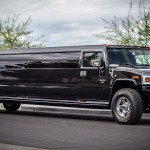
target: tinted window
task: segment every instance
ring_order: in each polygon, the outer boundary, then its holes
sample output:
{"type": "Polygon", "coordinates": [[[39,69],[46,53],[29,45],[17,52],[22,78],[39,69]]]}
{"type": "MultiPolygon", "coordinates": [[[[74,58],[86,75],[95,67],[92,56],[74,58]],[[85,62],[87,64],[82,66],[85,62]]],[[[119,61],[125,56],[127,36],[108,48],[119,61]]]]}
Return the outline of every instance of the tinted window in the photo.
{"type": "Polygon", "coordinates": [[[84,53],[83,54],[83,67],[93,67],[92,63],[90,63],[94,60],[100,61],[103,60],[104,57],[102,52],[86,52],[84,53]]]}
{"type": "Polygon", "coordinates": [[[128,48],[124,49],[126,48],[122,48],[118,49],[111,49],[109,52],[109,63],[112,64],[118,64],[120,65],[128,63],[128,64],[132,64],[136,66],[150,66],[150,50],[148,49],[135,49],[131,48],[133,49],[128,48]]]}

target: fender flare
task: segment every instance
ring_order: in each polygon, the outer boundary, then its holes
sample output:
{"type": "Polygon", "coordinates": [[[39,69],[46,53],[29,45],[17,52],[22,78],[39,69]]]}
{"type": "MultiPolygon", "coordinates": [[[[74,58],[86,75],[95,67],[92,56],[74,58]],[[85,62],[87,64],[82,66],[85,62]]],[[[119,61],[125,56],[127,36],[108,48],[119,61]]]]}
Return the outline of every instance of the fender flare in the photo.
{"type": "Polygon", "coordinates": [[[115,79],[115,80],[112,84],[112,88],[116,82],[121,81],[129,81],[134,83],[134,85],[138,85],[136,81],[134,79],[130,79],[120,78],[119,79],[115,79]]]}
{"type": "Polygon", "coordinates": [[[113,94],[114,90],[113,92],[114,87],[117,82],[122,82],[120,81],[125,82],[132,82],[134,86],[137,86],[138,84],[134,79],[130,79],[120,78],[118,79],[114,79],[116,80],[112,82],[112,85],[110,93],[109,101],[110,103],[113,95],[113,94]]]}

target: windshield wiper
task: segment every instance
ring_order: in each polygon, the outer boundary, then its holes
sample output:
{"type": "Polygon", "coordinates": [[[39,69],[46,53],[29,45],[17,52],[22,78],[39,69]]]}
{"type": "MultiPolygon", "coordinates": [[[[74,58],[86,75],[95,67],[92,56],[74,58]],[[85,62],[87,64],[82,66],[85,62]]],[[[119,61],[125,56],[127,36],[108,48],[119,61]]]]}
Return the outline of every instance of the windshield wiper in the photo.
{"type": "Polygon", "coordinates": [[[138,64],[135,66],[150,66],[150,64],[138,64]]]}
{"type": "Polygon", "coordinates": [[[130,66],[134,67],[136,66],[130,63],[122,63],[121,66],[130,66]]]}

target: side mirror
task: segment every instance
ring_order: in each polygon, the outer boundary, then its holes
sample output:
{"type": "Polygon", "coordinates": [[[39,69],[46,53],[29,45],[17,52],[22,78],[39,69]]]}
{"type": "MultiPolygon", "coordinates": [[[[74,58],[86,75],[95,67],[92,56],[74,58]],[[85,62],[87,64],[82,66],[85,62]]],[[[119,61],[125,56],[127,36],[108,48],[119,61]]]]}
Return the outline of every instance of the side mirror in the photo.
{"type": "Polygon", "coordinates": [[[91,62],[91,66],[98,67],[102,66],[101,65],[101,64],[100,60],[91,60],[90,64],[91,62]]]}

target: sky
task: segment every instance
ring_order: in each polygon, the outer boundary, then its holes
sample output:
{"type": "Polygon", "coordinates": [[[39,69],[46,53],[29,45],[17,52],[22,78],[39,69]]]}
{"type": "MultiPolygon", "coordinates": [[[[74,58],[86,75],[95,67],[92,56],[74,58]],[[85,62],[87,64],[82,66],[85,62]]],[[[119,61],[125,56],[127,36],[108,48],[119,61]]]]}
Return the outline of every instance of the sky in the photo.
{"type": "MultiPolygon", "coordinates": [[[[90,45],[107,44],[111,44],[103,39],[98,39],[92,34],[97,34],[103,32],[107,26],[102,19],[111,20],[114,16],[119,17],[123,17],[127,16],[128,11],[131,0],[0,0],[0,19],[4,18],[9,15],[16,13],[20,13],[22,19],[25,20],[29,17],[33,18],[30,27],[34,32],[33,36],[36,41],[38,36],[44,34],[45,43],[44,43],[46,47],[60,46],[81,45],[90,45]]],[[[133,14],[137,16],[138,10],[138,6],[139,0],[132,0],[133,4],[133,14]]],[[[146,6],[150,6],[150,0],[145,0],[146,6]]]]}

